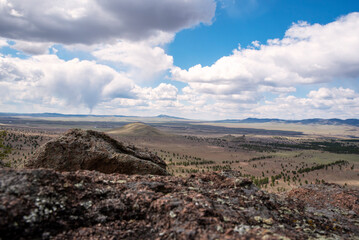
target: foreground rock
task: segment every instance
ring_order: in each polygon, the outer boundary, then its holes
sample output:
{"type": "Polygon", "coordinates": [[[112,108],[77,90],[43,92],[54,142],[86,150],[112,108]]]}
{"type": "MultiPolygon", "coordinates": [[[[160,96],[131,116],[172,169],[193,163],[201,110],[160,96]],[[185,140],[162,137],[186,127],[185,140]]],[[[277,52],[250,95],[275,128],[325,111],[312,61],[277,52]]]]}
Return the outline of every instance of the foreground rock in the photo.
{"type": "Polygon", "coordinates": [[[89,130],[72,129],[63,135],[48,142],[39,148],[29,160],[25,167],[32,168],[51,168],[60,171],[95,170],[106,173],[142,174],[168,175],[165,162],[157,156],[151,153],[132,146],[126,146],[103,133],[89,130]]]}
{"type": "MultiPolygon", "coordinates": [[[[359,219],[356,207],[359,197],[359,192],[342,188],[336,185],[331,185],[329,191],[335,190],[337,195],[352,199],[344,205],[334,205],[325,212],[322,207],[315,204],[316,199],[301,198],[301,194],[291,194],[285,197],[280,197],[260,191],[248,180],[239,178],[236,172],[228,172],[193,175],[187,178],[167,176],[104,174],[92,171],[60,172],[45,169],[31,170],[22,170],[0,169],[0,236],[4,239],[17,239],[21,238],[32,239],[183,239],[303,239],[313,238],[332,239],[355,239],[359,234],[359,219]]],[[[317,194],[326,195],[327,188],[324,184],[316,189],[317,194]]]]}

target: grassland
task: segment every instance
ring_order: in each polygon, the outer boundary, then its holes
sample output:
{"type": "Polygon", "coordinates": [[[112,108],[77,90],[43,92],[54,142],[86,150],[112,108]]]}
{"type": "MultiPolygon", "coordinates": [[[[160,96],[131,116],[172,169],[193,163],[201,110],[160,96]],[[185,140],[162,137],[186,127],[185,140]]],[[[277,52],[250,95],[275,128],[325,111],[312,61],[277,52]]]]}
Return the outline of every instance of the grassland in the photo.
{"type": "Polygon", "coordinates": [[[0,128],[9,132],[5,142],[14,149],[5,162],[9,167],[21,168],[31,154],[42,144],[50,139],[59,135],[68,129],[73,127],[104,131],[121,141],[148,149],[156,153],[168,163],[168,170],[171,174],[181,176],[197,172],[205,172],[230,169],[240,171],[242,175],[251,178],[261,187],[274,192],[282,191],[305,184],[319,182],[331,182],[355,187],[359,187],[359,141],[354,137],[359,136],[359,128],[351,126],[341,126],[323,125],[317,126],[297,124],[262,123],[257,124],[217,123],[206,123],[164,119],[145,119],[147,124],[139,123],[127,125],[130,118],[117,120],[101,118],[92,118],[51,118],[47,119],[23,118],[0,119],[0,128]],[[315,170],[306,172],[298,171],[306,168],[315,170]],[[343,164],[328,165],[341,160],[343,164]]]}
{"type": "Polygon", "coordinates": [[[262,129],[269,130],[290,131],[294,131],[301,132],[308,137],[315,138],[321,138],[325,137],[332,138],[342,138],[347,139],[345,138],[355,137],[359,138],[359,127],[352,126],[346,125],[331,125],[309,124],[301,124],[281,123],[273,122],[271,123],[195,123],[198,124],[203,125],[218,126],[232,128],[243,128],[262,129]]]}

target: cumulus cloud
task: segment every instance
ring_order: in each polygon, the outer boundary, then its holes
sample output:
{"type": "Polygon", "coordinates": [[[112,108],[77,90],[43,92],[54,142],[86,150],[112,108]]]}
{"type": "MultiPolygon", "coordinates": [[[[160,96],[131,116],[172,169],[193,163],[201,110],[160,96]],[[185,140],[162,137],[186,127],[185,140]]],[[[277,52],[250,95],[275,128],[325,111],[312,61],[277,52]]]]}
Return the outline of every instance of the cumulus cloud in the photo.
{"type": "Polygon", "coordinates": [[[126,98],[131,97],[131,91],[134,87],[134,83],[131,80],[107,66],[98,64],[90,61],[80,61],[77,59],[66,61],[60,59],[54,55],[42,55],[25,59],[6,57],[0,57],[0,81],[1,89],[5,90],[2,96],[2,103],[28,103],[26,102],[40,103],[47,105],[57,104],[71,106],[84,106],[91,110],[97,104],[104,99],[109,98],[123,97],[126,98]]]}
{"type": "Polygon", "coordinates": [[[254,91],[268,87],[275,91],[294,91],[293,86],[304,84],[311,84],[329,82],[337,78],[354,78],[359,76],[359,57],[357,53],[359,49],[359,13],[352,13],[326,25],[315,24],[311,25],[305,22],[294,24],[286,33],[284,39],[273,39],[259,46],[257,41],[253,47],[245,49],[235,49],[232,55],[223,57],[218,60],[211,66],[196,65],[187,70],[176,67],[172,69],[172,78],[176,80],[186,82],[198,92],[214,94],[232,94],[250,90],[254,91]]]}
{"type": "Polygon", "coordinates": [[[317,90],[310,91],[307,97],[302,98],[293,96],[287,96],[279,97],[271,101],[267,101],[262,105],[252,109],[252,114],[259,116],[275,117],[290,118],[294,119],[313,118],[357,118],[359,110],[359,94],[351,89],[339,87],[341,88],[320,88],[317,90]]]}
{"type": "Polygon", "coordinates": [[[177,99],[178,89],[174,86],[170,84],[162,83],[160,85],[155,88],[143,88],[137,87],[134,91],[139,97],[140,98],[150,100],[175,100],[177,99]]]}
{"type": "Polygon", "coordinates": [[[199,94],[189,87],[185,87],[177,98],[181,104],[178,109],[182,116],[191,118],[210,119],[233,119],[238,118],[240,119],[249,117],[270,118],[296,119],[319,118],[358,118],[359,106],[359,94],[353,90],[348,88],[321,88],[309,92],[306,97],[299,97],[291,95],[280,95],[272,100],[264,100],[259,93],[250,92],[250,91],[237,95],[217,95],[199,94]]]}
{"type": "Polygon", "coordinates": [[[162,111],[167,108],[175,108],[179,104],[177,99],[178,89],[174,86],[170,84],[162,83],[153,88],[149,87],[144,88],[137,85],[123,73],[118,72],[108,66],[99,64],[93,61],[73,59],[68,61],[60,59],[55,55],[43,55],[35,56],[25,59],[0,55],[0,93],[1,97],[0,102],[1,109],[11,111],[15,109],[8,106],[20,107],[22,111],[27,111],[29,106],[36,111],[57,111],[60,109],[67,113],[71,108],[75,113],[79,111],[84,112],[95,109],[98,106],[113,113],[117,114],[124,109],[132,108],[132,110],[151,111],[155,109],[162,111]],[[36,109],[32,106],[39,106],[36,109]]]}
{"type": "MultiPolygon", "coordinates": [[[[124,74],[118,72],[107,66],[90,61],[81,61],[77,59],[66,61],[60,59],[54,55],[41,55],[24,59],[0,56],[0,93],[1,97],[0,104],[2,111],[14,111],[18,105],[22,107],[21,111],[29,111],[29,106],[36,111],[57,111],[61,108],[63,112],[85,112],[94,109],[96,113],[108,114],[149,115],[154,115],[163,113],[192,118],[204,118],[209,119],[255,117],[272,117],[296,119],[300,118],[321,117],[325,118],[338,117],[346,118],[351,117],[358,117],[359,107],[359,94],[350,88],[320,88],[309,92],[306,97],[298,97],[289,95],[293,89],[289,88],[278,89],[279,96],[269,101],[265,101],[260,91],[243,91],[239,94],[215,94],[201,93],[189,86],[184,87],[180,92],[173,84],[162,83],[155,87],[141,87],[136,84],[124,74]]],[[[261,91],[270,91],[270,89],[262,89],[261,91]]]]}
{"type": "Polygon", "coordinates": [[[164,50],[160,47],[156,46],[152,46],[146,42],[139,42],[135,43],[127,41],[121,41],[114,45],[109,45],[103,46],[92,53],[98,60],[107,61],[113,62],[115,64],[127,68],[127,73],[131,78],[139,80],[146,80],[150,79],[167,70],[172,67],[173,63],[173,57],[166,54],[164,50]]]}
{"type": "Polygon", "coordinates": [[[156,0],[152,1],[142,0],[138,1],[128,0],[117,1],[113,0],[57,0],[53,1],[31,0],[0,0],[0,36],[11,39],[27,41],[48,42],[53,42],[67,44],[73,44],[77,43],[90,44],[109,41],[116,39],[138,40],[145,39],[159,35],[164,32],[173,33],[185,28],[189,28],[197,25],[201,23],[210,24],[215,13],[216,5],[215,0],[156,0]]]}
{"type": "Polygon", "coordinates": [[[344,99],[342,98],[349,99],[353,99],[357,97],[358,97],[358,95],[354,90],[350,89],[345,89],[341,87],[339,88],[334,88],[330,89],[326,88],[321,88],[317,90],[319,91],[310,91],[308,95],[311,99],[322,100],[327,100],[344,99]]]}

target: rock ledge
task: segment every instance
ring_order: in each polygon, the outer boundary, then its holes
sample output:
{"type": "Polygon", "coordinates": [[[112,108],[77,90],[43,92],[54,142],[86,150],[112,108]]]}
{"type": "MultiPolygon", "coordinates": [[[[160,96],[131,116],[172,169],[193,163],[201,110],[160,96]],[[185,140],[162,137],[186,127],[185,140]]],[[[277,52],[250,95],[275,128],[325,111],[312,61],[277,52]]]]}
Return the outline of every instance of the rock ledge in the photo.
{"type": "Polygon", "coordinates": [[[239,177],[238,172],[217,172],[205,174],[198,174],[183,178],[168,176],[105,174],[94,171],[60,172],[47,169],[34,169],[22,170],[0,169],[0,235],[2,239],[151,239],[355,239],[359,234],[359,221],[357,205],[359,200],[359,191],[343,188],[337,185],[329,185],[307,186],[284,196],[269,194],[256,188],[251,181],[239,177]],[[326,199],[307,198],[307,193],[325,197],[328,188],[330,193],[351,200],[344,205],[332,203],[325,205],[317,204],[317,201],[326,201],[326,199]]]}

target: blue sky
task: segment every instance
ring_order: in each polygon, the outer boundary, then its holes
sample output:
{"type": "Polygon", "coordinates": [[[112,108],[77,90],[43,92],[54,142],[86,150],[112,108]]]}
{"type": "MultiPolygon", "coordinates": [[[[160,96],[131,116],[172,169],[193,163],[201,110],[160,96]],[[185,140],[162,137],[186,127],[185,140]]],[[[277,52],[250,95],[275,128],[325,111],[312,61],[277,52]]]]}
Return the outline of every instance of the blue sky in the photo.
{"type": "Polygon", "coordinates": [[[165,114],[198,119],[222,119],[229,118],[266,117],[290,119],[319,118],[359,118],[359,2],[351,0],[305,0],[301,1],[287,0],[156,0],[150,1],[116,0],[68,0],[51,2],[36,0],[1,0],[0,8],[0,112],[42,112],[110,114],[149,116],[165,114]]]}
{"type": "Polygon", "coordinates": [[[224,5],[219,2],[216,12],[215,20],[211,26],[202,25],[194,28],[184,30],[176,34],[175,40],[169,45],[168,53],[174,56],[174,64],[182,68],[188,68],[199,63],[203,65],[211,65],[219,58],[225,55],[229,55],[240,43],[243,47],[250,45],[252,41],[266,42],[267,39],[282,38],[285,32],[293,23],[301,20],[311,23],[315,23],[326,24],[335,20],[340,16],[348,14],[352,12],[359,11],[359,2],[351,0],[342,0],[344,1],[330,0],[326,1],[320,0],[304,0],[300,1],[290,0],[273,0],[241,1],[225,0],[224,5]],[[241,11],[243,5],[246,10],[241,11]]]}

